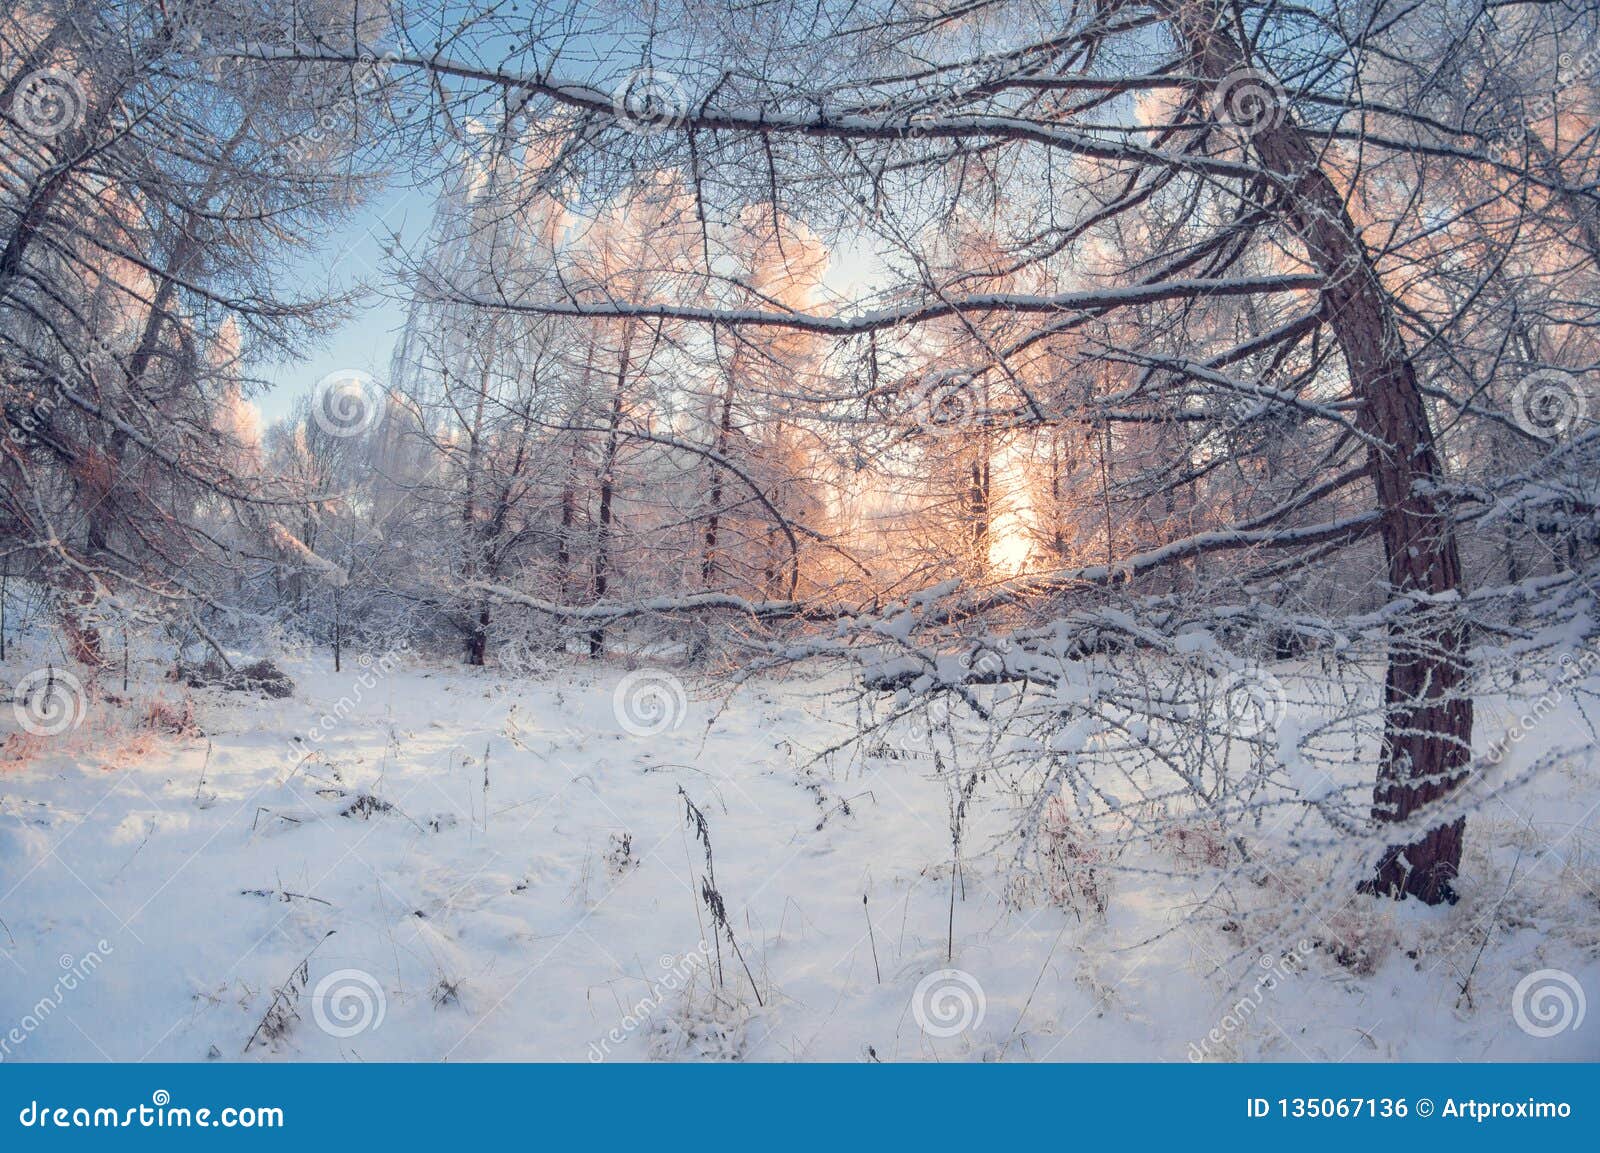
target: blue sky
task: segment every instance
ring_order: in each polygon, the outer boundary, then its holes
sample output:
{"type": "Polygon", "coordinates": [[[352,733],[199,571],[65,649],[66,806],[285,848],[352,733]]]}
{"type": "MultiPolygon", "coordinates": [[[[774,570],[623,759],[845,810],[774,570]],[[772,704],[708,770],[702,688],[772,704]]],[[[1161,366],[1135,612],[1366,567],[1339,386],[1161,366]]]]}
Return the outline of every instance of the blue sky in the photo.
{"type": "MultiPolygon", "coordinates": [[[[395,232],[407,248],[422,243],[430,226],[439,188],[436,180],[416,181],[405,171],[395,173],[395,184],[379,193],[347,227],[329,238],[324,252],[301,263],[298,271],[308,292],[328,287],[344,291],[363,283],[377,289],[339,330],[327,336],[308,358],[257,365],[253,374],[271,384],[271,389],[252,399],[268,423],[285,416],[297,397],[308,394],[322,377],[334,371],[353,369],[369,372],[380,381],[388,381],[392,351],[404,322],[404,307],[388,297],[397,288],[385,277],[384,245],[395,232]]],[[[560,55],[566,77],[609,86],[630,70],[650,61],[636,32],[631,39],[619,13],[604,6],[596,14],[589,0],[566,5],[560,23],[560,55]]],[[[469,10],[447,7],[440,13],[441,27],[446,27],[469,10]]],[[[659,29],[651,41],[658,53],[666,50],[666,33],[659,29]]]]}
{"type": "Polygon", "coordinates": [[[271,384],[270,390],[252,398],[266,421],[271,422],[283,417],[298,397],[309,393],[323,376],[338,370],[355,369],[365,370],[381,381],[388,379],[392,351],[404,321],[404,306],[392,299],[392,286],[386,283],[384,249],[392,234],[398,233],[405,245],[415,244],[425,235],[432,218],[435,197],[429,188],[388,188],[373,199],[344,229],[329,237],[322,250],[302,261],[297,270],[308,292],[326,290],[347,291],[364,285],[369,289],[350,318],[303,359],[261,364],[254,373],[271,384]]]}

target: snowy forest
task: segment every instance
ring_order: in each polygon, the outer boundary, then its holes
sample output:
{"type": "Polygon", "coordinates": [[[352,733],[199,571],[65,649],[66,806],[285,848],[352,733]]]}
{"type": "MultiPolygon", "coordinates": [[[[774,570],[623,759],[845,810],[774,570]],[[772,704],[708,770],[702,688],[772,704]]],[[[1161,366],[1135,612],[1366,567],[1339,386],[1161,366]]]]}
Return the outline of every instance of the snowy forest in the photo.
{"type": "Polygon", "coordinates": [[[16,0],[0,20],[0,1060],[1196,1061],[1600,1058],[1585,992],[1600,990],[1600,3],[1580,0],[16,0]]]}

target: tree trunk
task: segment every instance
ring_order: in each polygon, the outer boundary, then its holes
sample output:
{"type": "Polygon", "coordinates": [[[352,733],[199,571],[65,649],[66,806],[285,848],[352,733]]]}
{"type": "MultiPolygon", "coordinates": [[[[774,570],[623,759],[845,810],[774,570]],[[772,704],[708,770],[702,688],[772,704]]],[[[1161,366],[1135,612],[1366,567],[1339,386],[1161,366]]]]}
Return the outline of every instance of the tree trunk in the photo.
{"type": "MultiPolygon", "coordinates": [[[[710,465],[712,477],[709,499],[709,509],[704,537],[704,548],[702,562],[702,587],[709,590],[712,586],[716,568],[715,560],[720,526],[720,517],[723,495],[723,479],[721,470],[714,459],[710,465]]],[[[717,458],[725,458],[731,438],[732,406],[735,386],[734,375],[739,361],[736,355],[729,369],[720,407],[720,416],[714,450],[717,458]]]]}
{"type": "MultiPolygon", "coordinates": [[[[558,603],[565,605],[569,597],[569,579],[571,564],[570,540],[576,517],[576,495],[573,473],[569,473],[562,489],[561,504],[560,530],[556,556],[558,603]]],[[[573,471],[577,466],[574,459],[573,471]]]]}
{"type": "MultiPolygon", "coordinates": [[[[501,575],[501,564],[505,557],[502,540],[511,509],[511,491],[508,482],[499,486],[491,515],[477,536],[482,546],[482,565],[485,578],[491,582],[499,582],[501,575]]],[[[472,621],[468,644],[468,664],[479,667],[486,664],[488,640],[492,618],[492,597],[484,596],[479,599],[475,617],[472,621]]]]}
{"type": "Polygon", "coordinates": [[[94,604],[95,598],[92,591],[85,591],[75,595],[67,594],[62,597],[61,622],[66,637],[68,653],[73,660],[91,670],[99,670],[104,664],[102,637],[98,628],[86,619],[85,610],[94,604]]]}
{"type": "MultiPolygon", "coordinates": [[[[585,447],[583,434],[574,433],[568,469],[563,481],[561,499],[560,535],[557,543],[556,574],[559,599],[558,603],[565,605],[569,603],[572,566],[572,538],[577,518],[577,491],[580,461],[585,447]]],[[[578,394],[585,397],[589,395],[593,367],[594,347],[591,343],[586,351],[585,362],[578,394]]]]}
{"type": "MultiPolygon", "coordinates": [[[[58,201],[69,189],[82,164],[93,162],[91,143],[102,138],[110,111],[115,107],[127,77],[116,75],[101,78],[101,82],[88,89],[80,123],[47,148],[56,162],[44,169],[44,179],[31,193],[0,253],[0,296],[12,292],[15,281],[23,275],[25,255],[39,237],[58,201]]],[[[52,55],[61,42],[70,35],[66,21],[56,26],[32,56],[15,69],[3,89],[3,108],[9,110],[23,79],[52,55]]]]}
{"type": "Polygon", "coordinates": [[[970,520],[972,552],[979,571],[987,570],[990,545],[991,521],[991,481],[988,448],[986,441],[981,448],[981,455],[970,463],[970,483],[968,509],[970,520]]]}
{"type": "MultiPolygon", "coordinates": [[[[1450,521],[1429,493],[1443,475],[1416,372],[1395,322],[1393,306],[1338,189],[1319,166],[1315,149],[1291,117],[1266,117],[1250,138],[1278,188],[1287,221],[1305,245],[1310,261],[1324,278],[1323,313],[1341,346],[1353,390],[1361,402],[1356,422],[1369,439],[1368,460],[1376,489],[1391,593],[1422,598],[1448,597],[1461,587],[1461,565],[1450,521]]],[[[1462,622],[1445,611],[1414,609],[1391,626],[1389,661],[1384,692],[1385,722],[1371,814],[1379,822],[1403,822],[1461,782],[1470,756],[1473,710],[1465,689],[1467,640],[1462,622]]],[[[1410,893],[1430,904],[1456,900],[1452,885],[1460,864],[1465,819],[1434,828],[1413,843],[1389,846],[1364,890],[1400,898],[1410,893]]],[[[1172,4],[1166,9],[1188,48],[1198,75],[1215,84],[1249,63],[1215,5],[1172,4]]]]}
{"type": "MultiPolygon", "coordinates": [[[[628,347],[625,340],[621,356],[610,418],[610,427],[600,474],[599,521],[596,536],[596,548],[593,566],[593,596],[596,603],[603,600],[609,588],[609,549],[615,479],[615,466],[620,444],[619,430],[624,406],[624,396],[629,362],[628,347]]],[[[602,627],[592,629],[589,636],[589,656],[597,658],[604,654],[605,633],[602,627]]]]}
{"type": "MultiPolygon", "coordinates": [[[[609,462],[600,483],[599,522],[596,538],[596,550],[593,565],[593,597],[595,604],[603,601],[609,587],[609,534],[612,516],[612,502],[614,487],[613,478],[609,462]]],[[[604,654],[605,634],[603,627],[596,627],[589,633],[589,652],[591,657],[598,658],[604,654]]],[[[608,463],[613,454],[608,451],[607,455],[608,463]]]]}
{"type": "Polygon", "coordinates": [[[469,666],[482,667],[486,662],[488,632],[491,618],[487,601],[484,601],[470,623],[466,645],[466,662],[469,666]]]}

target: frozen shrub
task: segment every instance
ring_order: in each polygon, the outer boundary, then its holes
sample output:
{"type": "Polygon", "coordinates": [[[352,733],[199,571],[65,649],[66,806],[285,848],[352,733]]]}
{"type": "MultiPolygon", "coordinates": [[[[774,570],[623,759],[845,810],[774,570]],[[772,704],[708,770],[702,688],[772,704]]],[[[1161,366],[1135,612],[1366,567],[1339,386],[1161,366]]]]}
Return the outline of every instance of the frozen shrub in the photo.
{"type": "Polygon", "coordinates": [[[1325,920],[1326,933],[1315,942],[1340,965],[1359,977],[1369,977],[1375,974],[1396,942],[1392,926],[1387,917],[1364,906],[1353,906],[1341,910],[1325,920]]]}
{"type": "Polygon", "coordinates": [[[180,666],[176,678],[191,687],[216,687],[235,692],[255,692],[269,698],[280,699],[292,696],[295,684],[274,662],[265,658],[229,670],[213,657],[199,665],[180,666]]]}
{"type": "Polygon", "coordinates": [[[1087,914],[1105,915],[1109,900],[1109,880],[1102,851],[1071,818],[1066,801],[1058,794],[1047,803],[1038,835],[1038,846],[1047,898],[1054,904],[1075,911],[1080,918],[1087,914]]]}
{"type": "Polygon", "coordinates": [[[158,699],[149,703],[140,719],[141,727],[150,731],[180,736],[197,734],[200,730],[195,718],[195,709],[192,699],[185,697],[175,702],[158,699]]]}
{"type": "Polygon", "coordinates": [[[1216,823],[1198,824],[1173,824],[1162,831],[1171,854],[1177,863],[1190,869],[1226,867],[1230,859],[1230,849],[1221,829],[1216,823]]]}

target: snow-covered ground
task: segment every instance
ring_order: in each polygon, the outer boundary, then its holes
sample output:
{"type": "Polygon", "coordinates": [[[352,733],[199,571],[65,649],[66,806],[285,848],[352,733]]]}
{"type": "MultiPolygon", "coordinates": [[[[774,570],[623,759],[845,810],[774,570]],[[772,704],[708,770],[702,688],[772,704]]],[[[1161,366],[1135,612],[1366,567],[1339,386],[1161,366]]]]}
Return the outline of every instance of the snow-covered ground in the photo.
{"type": "Polygon", "coordinates": [[[112,682],[72,729],[52,737],[20,733],[9,706],[0,719],[0,1057],[15,1059],[613,1060],[735,1058],[751,1060],[1546,1059],[1600,1056],[1600,1020],[1544,1037],[1529,1013],[1572,989],[1524,985],[1520,1026],[1516,987],[1537,970],[1557,970],[1591,997],[1600,991],[1600,911],[1596,766],[1584,759],[1552,772],[1502,814],[1475,818],[1461,904],[1437,909],[1352,898],[1344,908],[1309,907],[1304,893],[1325,880],[1283,868],[1267,885],[1240,883],[1260,925],[1283,927],[1248,941],[1225,916],[1189,917],[1214,883],[1130,868],[1105,878],[1105,915],[1005,896],[1010,853],[991,849],[1013,815],[991,780],[980,787],[953,914],[947,796],[925,756],[811,758],[848,734],[854,708],[825,669],[750,685],[726,700],[615,668],[573,663],[536,678],[384,661],[333,673],[324,659],[287,666],[299,687],[282,702],[138,679],[126,699],[112,682]],[[733,941],[714,930],[702,892],[707,860],[680,789],[703,814],[733,941]],[[184,697],[194,700],[196,729],[181,729],[184,697]],[[173,715],[141,724],[159,698],[173,715]]]}

